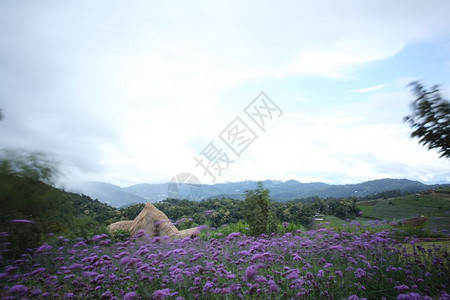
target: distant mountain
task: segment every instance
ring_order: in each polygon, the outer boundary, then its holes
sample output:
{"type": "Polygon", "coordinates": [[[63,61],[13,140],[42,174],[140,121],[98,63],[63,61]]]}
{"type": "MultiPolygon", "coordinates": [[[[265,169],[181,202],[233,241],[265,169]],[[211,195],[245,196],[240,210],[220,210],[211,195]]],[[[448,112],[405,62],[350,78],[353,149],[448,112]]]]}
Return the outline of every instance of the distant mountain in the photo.
{"type": "Polygon", "coordinates": [[[101,182],[79,182],[73,186],[68,188],[70,191],[86,195],[92,198],[108,204],[114,207],[119,207],[137,203],[143,203],[149,201],[148,199],[145,199],[134,194],[125,192],[121,187],[112,184],[101,182]]]}
{"type": "MultiPolygon", "coordinates": [[[[233,182],[192,186],[187,185],[171,186],[167,183],[159,184],[139,184],[123,188],[112,184],[97,182],[91,182],[83,184],[82,188],[74,191],[82,193],[116,207],[126,206],[134,203],[157,202],[169,198],[177,198],[198,200],[212,198],[230,198],[242,200],[246,190],[255,189],[257,185],[256,181],[244,181],[240,182],[233,182]]],[[[302,183],[295,180],[282,181],[272,180],[263,181],[263,187],[270,190],[270,195],[273,200],[282,202],[291,200],[317,196],[322,198],[331,197],[362,197],[388,191],[392,191],[409,192],[413,193],[432,189],[443,185],[427,185],[417,181],[413,181],[406,179],[379,179],[356,184],[332,185],[320,182],[308,183],[302,183]]]]}
{"type": "Polygon", "coordinates": [[[142,183],[144,184],[138,184],[131,186],[123,188],[122,189],[124,192],[138,196],[150,202],[157,202],[166,199],[168,194],[168,183],[158,184],[148,184],[142,183]]]}
{"type": "MultiPolygon", "coordinates": [[[[267,180],[263,182],[263,187],[270,190],[271,198],[276,201],[285,201],[316,196],[323,198],[330,197],[362,197],[382,192],[395,190],[402,192],[418,192],[431,189],[437,187],[434,185],[426,185],[417,181],[413,181],[405,179],[380,179],[357,184],[335,185],[331,185],[319,182],[309,183],[302,183],[295,180],[291,180],[283,182],[279,181],[267,180]]],[[[245,190],[256,188],[256,182],[252,181],[244,181],[246,182],[228,183],[209,185],[203,185],[203,198],[217,197],[222,195],[237,199],[243,199],[245,190]],[[211,195],[212,188],[222,191],[215,195],[211,195]]]]}

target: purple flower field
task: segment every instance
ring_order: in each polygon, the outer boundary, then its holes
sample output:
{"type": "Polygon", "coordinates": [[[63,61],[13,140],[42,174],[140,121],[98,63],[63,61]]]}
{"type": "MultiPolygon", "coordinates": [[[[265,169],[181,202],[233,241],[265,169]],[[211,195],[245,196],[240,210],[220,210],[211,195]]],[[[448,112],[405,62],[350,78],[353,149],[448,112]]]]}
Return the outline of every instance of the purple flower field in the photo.
{"type": "Polygon", "coordinates": [[[69,241],[61,237],[55,245],[44,244],[31,254],[25,255],[11,263],[2,262],[0,273],[1,299],[51,298],[74,299],[236,299],[362,299],[449,299],[449,253],[437,246],[427,249],[415,244],[413,239],[406,245],[389,238],[388,232],[368,233],[338,233],[328,229],[321,229],[313,231],[279,234],[269,236],[251,237],[234,232],[222,239],[189,239],[171,240],[166,237],[149,239],[142,232],[138,237],[114,244],[106,234],[98,235],[88,240],[69,241]]]}

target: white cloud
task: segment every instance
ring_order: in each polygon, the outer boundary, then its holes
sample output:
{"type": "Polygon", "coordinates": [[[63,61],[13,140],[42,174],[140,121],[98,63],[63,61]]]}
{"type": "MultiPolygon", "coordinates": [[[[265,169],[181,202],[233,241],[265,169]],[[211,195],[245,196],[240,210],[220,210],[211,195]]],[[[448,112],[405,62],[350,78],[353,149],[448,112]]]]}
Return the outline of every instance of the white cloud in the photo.
{"type": "MultiPolygon", "coordinates": [[[[356,80],[355,71],[369,63],[375,63],[400,54],[410,44],[430,41],[450,34],[450,22],[446,13],[450,8],[450,1],[437,1],[432,4],[412,1],[343,2],[327,1],[323,2],[295,1],[282,3],[266,1],[179,4],[136,1],[132,5],[121,2],[49,2],[38,5],[31,2],[11,2],[0,7],[0,37],[4,45],[0,53],[0,77],[4,83],[0,91],[0,107],[4,109],[5,119],[0,125],[0,140],[4,145],[46,149],[58,155],[72,176],[95,178],[122,184],[143,181],[161,182],[179,172],[195,170],[192,157],[217,135],[251,99],[241,95],[256,95],[269,81],[276,90],[278,82],[295,78],[329,78],[337,80],[356,80]],[[224,103],[225,95],[231,91],[236,95],[230,103],[224,103]]],[[[274,128],[260,139],[223,179],[232,181],[257,176],[288,180],[290,176],[302,179],[344,181],[393,174],[376,168],[384,163],[398,163],[414,167],[410,174],[421,176],[417,170],[423,167],[442,169],[442,164],[415,148],[415,143],[404,138],[403,124],[393,125],[392,120],[403,116],[408,102],[402,93],[383,93],[385,84],[354,90],[364,96],[359,104],[341,104],[335,112],[325,115],[305,115],[295,111],[286,114],[274,128]],[[405,150],[412,155],[401,155],[405,150]]]]}
{"type": "Polygon", "coordinates": [[[377,85],[365,88],[358,89],[352,90],[351,91],[351,92],[358,93],[367,93],[375,91],[382,89],[387,85],[385,84],[380,84],[382,85],[377,85]]]}

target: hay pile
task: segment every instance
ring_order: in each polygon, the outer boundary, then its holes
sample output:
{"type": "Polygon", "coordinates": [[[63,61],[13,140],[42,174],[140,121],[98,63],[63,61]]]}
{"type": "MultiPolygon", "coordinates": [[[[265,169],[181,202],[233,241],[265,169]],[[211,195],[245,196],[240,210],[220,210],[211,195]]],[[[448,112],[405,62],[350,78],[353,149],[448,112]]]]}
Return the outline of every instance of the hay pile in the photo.
{"type": "Polygon", "coordinates": [[[126,221],[121,221],[111,224],[108,227],[107,225],[107,230],[112,233],[121,230],[126,231],[130,231],[130,228],[133,222],[133,221],[128,220],[126,221]]]}
{"type": "Polygon", "coordinates": [[[122,221],[108,225],[108,230],[111,232],[116,231],[120,229],[129,231],[131,236],[134,236],[141,230],[151,237],[158,236],[168,236],[172,238],[177,238],[194,237],[198,235],[198,228],[192,228],[180,231],[175,227],[166,215],[150,203],[146,203],[145,207],[137,217],[132,221],[122,221]]]}
{"type": "Polygon", "coordinates": [[[199,235],[199,231],[201,231],[196,227],[192,228],[191,228],[179,231],[179,234],[180,238],[189,237],[195,237],[199,235]]]}

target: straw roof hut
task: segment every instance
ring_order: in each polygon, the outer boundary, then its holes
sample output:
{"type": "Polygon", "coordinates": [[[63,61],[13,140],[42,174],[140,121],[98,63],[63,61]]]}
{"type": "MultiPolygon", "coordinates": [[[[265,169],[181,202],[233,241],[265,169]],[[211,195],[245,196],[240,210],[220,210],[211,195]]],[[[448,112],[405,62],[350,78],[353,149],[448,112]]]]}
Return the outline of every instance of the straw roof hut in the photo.
{"type": "Polygon", "coordinates": [[[192,228],[191,228],[179,231],[179,236],[180,238],[189,237],[195,237],[199,235],[200,230],[196,227],[192,228]]]}
{"type": "Polygon", "coordinates": [[[198,231],[197,228],[192,228],[180,231],[176,228],[165,214],[159,210],[151,203],[146,203],[145,207],[133,221],[123,221],[112,224],[108,226],[108,230],[111,232],[117,228],[125,228],[129,231],[131,236],[135,236],[138,232],[142,230],[151,237],[158,236],[168,236],[172,238],[177,238],[194,237],[198,235],[198,231]]]}
{"type": "Polygon", "coordinates": [[[112,233],[121,230],[126,231],[130,231],[131,223],[132,225],[133,221],[128,220],[126,221],[121,221],[114,223],[111,224],[107,226],[107,230],[112,233]]]}

